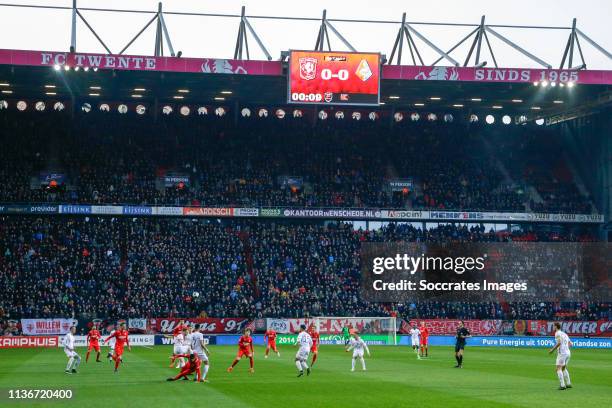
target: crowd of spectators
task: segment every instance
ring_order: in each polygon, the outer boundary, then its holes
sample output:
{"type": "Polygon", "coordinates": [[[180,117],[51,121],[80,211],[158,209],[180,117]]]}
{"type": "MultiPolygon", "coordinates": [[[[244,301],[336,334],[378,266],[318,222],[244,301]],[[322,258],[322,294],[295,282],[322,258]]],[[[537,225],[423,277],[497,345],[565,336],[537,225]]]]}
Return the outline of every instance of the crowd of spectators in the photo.
{"type": "Polygon", "coordinates": [[[363,300],[360,290],[360,249],[363,242],[500,242],[525,239],[542,241],[553,240],[575,241],[592,239],[588,234],[556,233],[498,233],[484,230],[484,226],[441,225],[424,231],[409,224],[390,224],[378,230],[357,230],[347,223],[297,223],[168,219],[153,218],[67,217],[12,217],[0,217],[0,310],[5,319],[28,317],[125,318],[134,317],[195,316],[226,317],[297,317],[321,315],[342,316],[385,316],[395,312],[402,316],[429,318],[496,318],[551,319],[560,311],[570,311],[584,320],[610,316],[610,304],[513,303],[423,302],[400,304],[369,303],[363,300]]]}
{"type": "Polygon", "coordinates": [[[137,116],[78,115],[74,118],[55,113],[19,113],[3,111],[0,117],[0,177],[3,181],[0,191],[0,202],[54,202],[96,204],[202,205],[207,206],[257,206],[419,208],[455,210],[593,212],[591,200],[579,192],[560,155],[558,143],[550,143],[547,134],[534,130],[527,139],[519,132],[499,142],[500,148],[492,153],[483,141],[483,128],[452,124],[397,124],[393,128],[378,122],[330,121],[314,126],[310,120],[244,119],[235,124],[232,120],[162,117],[156,122],[137,116]],[[56,187],[38,183],[40,172],[64,174],[66,181],[56,187]],[[389,180],[408,178],[414,181],[414,188],[392,193],[388,190],[389,180]],[[162,176],[169,173],[180,174],[190,179],[185,185],[163,186],[162,176]],[[302,180],[301,186],[285,185],[278,180],[283,176],[292,176],[302,180]],[[540,193],[538,201],[526,193],[531,185],[540,193]]]}

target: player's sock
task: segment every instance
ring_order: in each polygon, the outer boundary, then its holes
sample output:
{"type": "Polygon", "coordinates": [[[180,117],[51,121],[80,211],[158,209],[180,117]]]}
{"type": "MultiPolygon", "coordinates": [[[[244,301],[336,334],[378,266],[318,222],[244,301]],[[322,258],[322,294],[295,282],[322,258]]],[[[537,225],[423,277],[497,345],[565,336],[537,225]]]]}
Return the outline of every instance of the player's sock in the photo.
{"type": "Polygon", "coordinates": [[[557,370],[557,375],[559,379],[560,385],[560,387],[564,388],[565,386],[564,376],[562,370],[560,369],[557,370]]]}
{"type": "Polygon", "coordinates": [[[312,367],[315,363],[318,357],[318,354],[314,354],[311,362],[311,365],[312,367]]]}
{"type": "Polygon", "coordinates": [[[363,371],[364,370],[366,370],[366,366],[365,361],[363,357],[360,357],[360,359],[363,371]]]}
{"type": "Polygon", "coordinates": [[[309,367],[306,361],[305,360],[301,362],[301,367],[302,365],[303,369],[308,369],[309,367]]]}
{"type": "Polygon", "coordinates": [[[73,368],[74,369],[78,368],[81,362],[81,359],[79,355],[76,355],[75,358],[75,362],[73,368]]]}
{"type": "Polygon", "coordinates": [[[70,371],[71,370],[74,359],[73,357],[70,357],[67,364],[66,369],[66,371],[70,371]]]}
{"type": "Polygon", "coordinates": [[[234,360],[231,365],[231,368],[233,368],[237,365],[239,361],[238,359],[234,359],[234,360]]]}
{"type": "Polygon", "coordinates": [[[86,356],[86,362],[87,364],[90,355],[90,351],[87,351],[86,356]]]}
{"type": "Polygon", "coordinates": [[[296,360],[295,364],[298,370],[298,371],[302,371],[303,370],[301,364],[301,362],[296,360]]]}
{"type": "Polygon", "coordinates": [[[202,378],[202,380],[206,379],[209,368],[209,365],[207,364],[203,366],[201,378],[202,378]]]}
{"type": "Polygon", "coordinates": [[[252,370],[254,366],[254,361],[253,357],[249,357],[249,361],[250,367],[252,370]]]}
{"type": "Polygon", "coordinates": [[[569,377],[569,372],[566,367],[566,369],[562,371],[564,372],[563,373],[564,379],[566,386],[567,387],[571,386],[570,375],[569,377]]]}
{"type": "Polygon", "coordinates": [[[459,356],[457,355],[455,356],[456,360],[458,366],[460,364],[459,360],[459,356]]]}
{"type": "Polygon", "coordinates": [[[350,361],[352,361],[352,365],[351,370],[354,371],[355,367],[355,358],[354,358],[350,361]]]}
{"type": "Polygon", "coordinates": [[[99,362],[100,362],[100,357],[101,353],[99,352],[97,352],[96,361],[99,362]]]}
{"type": "Polygon", "coordinates": [[[459,364],[461,367],[463,359],[463,355],[460,355],[459,358],[459,364]]]}
{"type": "Polygon", "coordinates": [[[115,370],[119,370],[118,369],[120,363],[120,359],[118,358],[113,359],[115,360],[115,370]]]}

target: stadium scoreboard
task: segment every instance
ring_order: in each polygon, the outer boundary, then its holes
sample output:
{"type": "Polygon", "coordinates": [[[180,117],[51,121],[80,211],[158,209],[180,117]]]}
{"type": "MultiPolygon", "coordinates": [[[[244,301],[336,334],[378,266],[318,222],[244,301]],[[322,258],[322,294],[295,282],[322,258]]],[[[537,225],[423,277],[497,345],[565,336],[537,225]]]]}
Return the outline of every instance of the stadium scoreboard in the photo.
{"type": "Polygon", "coordinates": [[[374,53],[303,51],[291,50],[289,56],[288,91],[287,99],[288,103],[311,104],[347,105],[379,105],[380,99],[380,54],[374,53]]]}

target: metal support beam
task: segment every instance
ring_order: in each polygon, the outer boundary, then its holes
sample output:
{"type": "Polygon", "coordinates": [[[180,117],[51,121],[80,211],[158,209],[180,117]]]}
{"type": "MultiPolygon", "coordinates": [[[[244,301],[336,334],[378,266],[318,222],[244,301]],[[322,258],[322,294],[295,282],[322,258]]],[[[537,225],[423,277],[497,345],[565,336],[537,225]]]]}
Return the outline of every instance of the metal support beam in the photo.
{"type": "Polygon", "coordinates": [[[77,32],[76,33],[77,14],[77,0],[73,0],[72,10],[71,27],[71,35],[70,52],[76,52],[76,38],[77,32]]]}
{"type": "Polygon", "coordinates": [[[113,53],[111,51],[104,42],[83,16],[77,8],[76,12],[79,17],[100,43],[105,49],[109,55],[113,53]]]}
{"type": "Polygon", "coordinates": [[[539,64],[551,70],[552,66],[534,55],[525,50],[521,47],[505,37],[495,31],[489,26],[485,26],[485,30],[487,31],[505,43],[521,53],[539,64]]]}
{"type": "Polygon", "coordinates": [[[440,56],[442,56],[456,66],[459,66],[460,64],[450,56],[430,41],[424,36],[407,23],[403,26],[415,35],[424,42],[431,48],[435,50],[440,56]]]}
{"type": "Polygon", "coordinates": [[[612,54],[606,50],[585,34],[580,30],[581,29],[576,28],[576,32],[581,36],[591,45],[603,54],[608,58],[612,60],[612,54]]]}
{"type": "Polygon", "coordinates": [[[123,54],[132,44],[158,17],[156,13],[141,30],[135,35],[119,53],[119,54],[123,54]]]}
{"type": "MultiPolygon", "coordinates": [[[[448,54],[449,54],[462,44],[475,33],[480,29],[478,28],[477,28],[473,30],[446,52],[448,54]]],[[[435,65],[445,57],[440,57],[431,65],[435,65]]]]}
{"type": "Polygon", "coordinates": [[[484,14],[481,18],[481,22],[480,27],[478,31],[478,39],[476,56],[475,65],[478,65],[480,62],[480,56],[482,41],[483,34],[484,30],[485,17],[484,14]]]}
{"type": "Polygon", "coordinates": [[[326,14],[326,10],[324,9],[322,13],[321,25],[320,25],[316,43],[315,46],[315,51],[323,51],[323,45],[325,41],[325,28],[326,14]]]}
{"type": "Polygon", "coordinates": [[[357,51],[340,33],[329,21],[326,21],[326,27],[328,27],[343,43],[349,50],[353,52],[357,52],[357,51]]]}
{"type": "Polygon", "coordinates": [[[259,47],[265,55],[268,61],[272,60],[272,57],[257,34],[246,16],[246,7],[242,5],[239,25],[234,54],[234,59],[243,59],[243,51],[246,51],[246,60],[250,59],[250,53],[248,43],[248,37],[247,30],[251,33],[259,47]]]}
{"type": "Polygon", "coordinates": [[[244,21],[249,31],[254,38],[260,48],[266,56],[266,57],[270,62],[272,59],[272,57],[263,43],[255,31],[246,17],[245,17],[244,21]]]}
{"type": "Polygon", "coordinates": [[[162,30],[167,44],[170,51],[171,56],[174,57],[175,55],[174,49],[171,41],[167,27],[164,20],[163,13],[160,13],[158,18],[161,22],[162,30]]]}
{"type": "Polygon", "coordinates": [[[162,11],[162,4],[160,1],[158,4],[158,10],[156,14],[157,20],[156,34],[155,41],[155,47],[154,56],[163,56],[163,47],[162,30],[161,21],[159,17],[161,15],[162,11]]]}

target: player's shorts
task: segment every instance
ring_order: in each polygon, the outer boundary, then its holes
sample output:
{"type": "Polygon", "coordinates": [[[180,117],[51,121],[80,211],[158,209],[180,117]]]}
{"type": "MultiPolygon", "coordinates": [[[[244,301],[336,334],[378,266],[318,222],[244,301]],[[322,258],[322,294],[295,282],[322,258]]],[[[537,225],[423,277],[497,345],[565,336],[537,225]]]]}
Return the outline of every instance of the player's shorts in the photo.
{"type": "Polygon", "coordinates": [[[416,338],[412,338],[412,346],[419,346],[419,340],[418,338],[414,339],[416,338]]]}
{"type": "Polygon", "coordinates": [[[246,350],[240,349],[239,350],[236,357],[237,358],[239,359],[243,357],[243,356],[248,357],[252,357],[252,353],[250,350],[246,350]]]}
{"type": "Polygon", "coordinates": [[[202,362],[208,362],[208,356],[203,352],[199,353],[199,351],[197,354],[199,358],[202,362]]]}
{"type": "Polygon", "coordinates": [[[267,344],[268,347],[274,349],[278,348],[277,347],[276,344],[276,340],[269,340],[267,344]]]}
{"type": "Polygon", "coordinates": [[[353,350],[353,358],[363,358],[364,354],[364,351],[362,350],[353,350]]]}
{"type": "Polygon", "coordinates": [[[100,352],[100,348],[99,343],[89,343],[88,346],[88,351],[91,351],[93,348],[96,352],[100,352]]]}
{"type": "Polygon", "coordinates": [[[173,349],[173,354],[181,354],[180,351],[180,347],[182,347],[178,344],[174,344],[173,349]]]}
{"type": "Polygon", "coordinates": [[[456,343],[455,348],[455,352],[459,352],[459,351],[464,349],[465,347],[465,343],[456,343]]]}
{"type": "Polygon", "coordinates": [[[428,344],[428,339],[426,336],[425,338],[421,337],[420,341],[420,345],[423,346],[427,346],[428,344]]]}
{"type": "Polygon", "coordinates": [[[557,354],[556,363],[557,366],[564,366],[568,365],[571,355],[569,354],[557,354]]]}
{"type": "Polygon", "coordinates": [[[124,352],[124,348],[122,347],[115,347],[114,350],[115,355],[118,356],[122,356],[123,352],[124,352]]]}
{"type": "Polygon", "coordinates": [[[189,352],[189,346],[183,345],[177,347],[178,351],[179,352],[175,354],[188,354],[189,352]]]}
{"type": "Polygon", "coordinates": [[[77,355],[77,354],[74,350],[70,350],[65,348],[64,351],[68,358],[76,357],[77,355]]]}
{"type": "Polygon", "coordinates": [[[318,347],[317,345],[313,345],[310,350],[311,353],[317,353],[318,351],[318,347]]]}
{"type": "Polygon", "coordinates": [[[297,352],[296,355],[296,359],[301,360],[307,360],[309,355],[310,351],[309,349],[304,349],[300,348],[297,352]]]}

